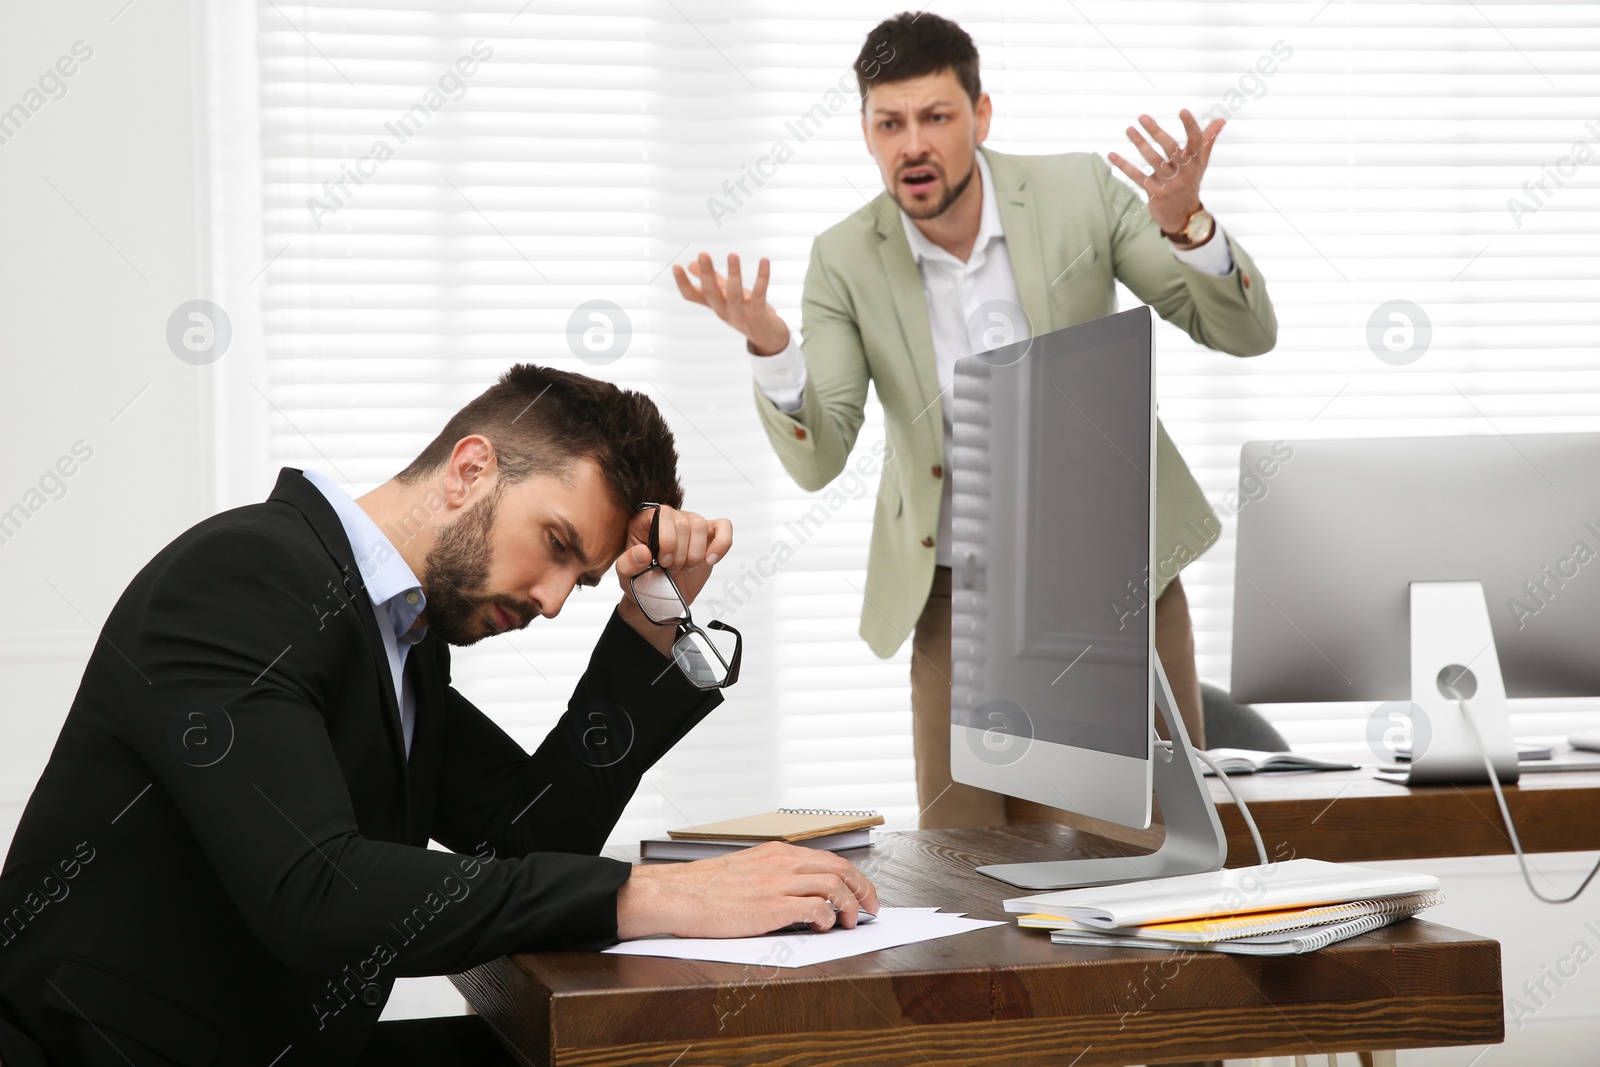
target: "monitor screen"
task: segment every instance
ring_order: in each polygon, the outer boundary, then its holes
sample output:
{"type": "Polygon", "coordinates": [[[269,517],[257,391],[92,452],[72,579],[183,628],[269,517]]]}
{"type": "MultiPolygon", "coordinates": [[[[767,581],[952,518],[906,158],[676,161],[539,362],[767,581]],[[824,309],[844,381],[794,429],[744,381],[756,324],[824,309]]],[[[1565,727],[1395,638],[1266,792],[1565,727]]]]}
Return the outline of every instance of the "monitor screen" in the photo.
{"type": "MultiPolygon", "coordinates": [[[[1151,741],[1151,676],[1154,422],[1152,335],[1149,308],[1139,308],[963,359],[954,381],[952,639],[952,723],[967,730],[967,744],[992,748],[995,759],[976,751],[978,762],[1023,772],[1030,764],[1047,776],[1071,774],[1068,766],[1045,767],[1062,748],[1148,761],[1151,741]],[[1007,747],[1006,733],[1021,737],[1026,754],[1007,747]]],[[[978,783],[1019,796],[1030,795],[1017,777],[978,783]]],[[[1030,798],[1068,807],[1060,794],[1030,798]]]]}

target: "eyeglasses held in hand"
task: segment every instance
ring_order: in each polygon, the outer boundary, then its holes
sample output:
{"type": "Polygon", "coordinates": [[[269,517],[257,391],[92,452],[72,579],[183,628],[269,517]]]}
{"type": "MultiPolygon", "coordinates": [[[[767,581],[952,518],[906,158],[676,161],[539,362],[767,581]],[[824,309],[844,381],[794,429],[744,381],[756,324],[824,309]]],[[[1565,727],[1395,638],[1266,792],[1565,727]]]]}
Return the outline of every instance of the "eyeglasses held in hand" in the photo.
{"type": "Polygon", "coordinates": [[[659,564],[659,504],[645,503],[635,510],[654,509],[648,542],[651,560],[648,568],[630,579],[630,591],[647,619],[654,624],[677,626],[671,657],[692,684],[701,689],[715,689],[730,686],[737,682],[742,652],[742,638],[737,630],[719,621],[710,621],[705,630],[693,624],[688,605],[670,574],[659,564]]]}

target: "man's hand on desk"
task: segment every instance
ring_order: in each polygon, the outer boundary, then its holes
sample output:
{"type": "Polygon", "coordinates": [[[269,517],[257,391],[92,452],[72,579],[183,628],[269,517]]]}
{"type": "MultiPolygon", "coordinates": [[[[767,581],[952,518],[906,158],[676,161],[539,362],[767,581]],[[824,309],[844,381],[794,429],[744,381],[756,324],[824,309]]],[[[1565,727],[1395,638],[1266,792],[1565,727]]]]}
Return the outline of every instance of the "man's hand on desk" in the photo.
{"type": "Polygon", "coordinates": [[[625,940],[664,933],[682,937],[743,937],[760,935],[802,921],[819,933],[836,925],[853,928],[861,911],[876,915],[879,905],[876,891],[869,880],[849,862],[831,852],[770,841],[726,856],[684,863],[636,866],[616,896],[618,937],[625,940]]]}
{"type": "Polygon", "coordinates": [[[704,252],[686,269],[675,264],[671,270],[684,299],[710,308],[723,320],[746,337],[754,355],[773,356],[783,351],[789,345],[790,331],[786,324],[766,300],[771,265],[767,258],[760,259],[754,289],[744,289],[738,255],[729,255],[727,279],[717,273],[710,255],[704,252]],[[690,281],[689,273],[694,274],[699,286],[690,281]]]}

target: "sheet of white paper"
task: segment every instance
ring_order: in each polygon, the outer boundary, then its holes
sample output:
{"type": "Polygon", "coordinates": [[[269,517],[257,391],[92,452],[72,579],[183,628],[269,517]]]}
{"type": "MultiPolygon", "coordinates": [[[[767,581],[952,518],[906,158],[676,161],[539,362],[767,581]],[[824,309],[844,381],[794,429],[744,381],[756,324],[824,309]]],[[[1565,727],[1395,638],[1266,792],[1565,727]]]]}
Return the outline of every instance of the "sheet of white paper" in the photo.
{"type": "Polygon", "coordinates": [[[969,919],[959,913],[941,913],[935,908],[883,908],[875,921],[849,930],[838,928],[819,934],[808,931],[795,931],[744,938],[724,939],[659,937],[624,942],[603,951],[614,954],[641,955],[774,967],[796,968],[999,925],[1004,922],[969,919]]]}

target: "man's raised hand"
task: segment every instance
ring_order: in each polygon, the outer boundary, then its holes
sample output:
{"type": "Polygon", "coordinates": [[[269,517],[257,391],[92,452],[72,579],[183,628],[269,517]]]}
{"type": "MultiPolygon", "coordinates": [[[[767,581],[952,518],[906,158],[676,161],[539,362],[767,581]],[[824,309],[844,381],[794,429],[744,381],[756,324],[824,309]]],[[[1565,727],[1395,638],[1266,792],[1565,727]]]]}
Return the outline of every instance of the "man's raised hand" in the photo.
{"type": "MultiPolygon", "coordinates": [[[[659,505],[658,562],[669,572],[683,597],[691,604],[710,578],[713,567],[727,554],[733,543],[732,523],[726,518],[708,519],[699,514],[659,505]]],[[[629,589],[629,580],[649,567],[651,561],[648,539],[655,513],[649,509],[633,513],[627,528],[626,546],[616,562],[615,571],[624,592],[619,609],[625,621],[666,655],[670,656],[675,627],[652,624],[643,614],[629,589]]]]}
{"type": "Polygon", "coordinates": [[[1203,131],[1188,108],[1179,112],[1189,140],[1183,147],[1148,114],[1140,116],[1139,122],[1156,142],[1154,147],[1133,125],[1126,128],[1127,137],[1154,171],[1148,174],[1116,153],[1108,153],[1108,160],[1147,193],[1149,212],[1162,231],[1170,233],[1181,232],[1189,218],[1200,206],[1199,189],[1215,141],[1225,124],[1225,119],[1214,119],[1203,131]]]}
{"type": "Polygon", "coordinates": [[[776,355],[789,345],[789,328],[765,299],[770,276],[770,261],[764,257],[760,260],[754,287],[748,290],[743,285],[739,257],[733,254],[728,256],[728,273],[726,278],[717,273],[711,255],[703,252],[686,268],[673,264],[673,275],[681,294],[686,300],[711,308],[718,317],[745,336],[756,354],[766,356],[776,355]],[[690,274],[699,282],[691,281],[690,274]]]}

